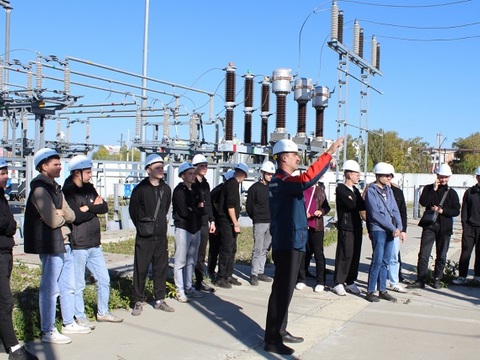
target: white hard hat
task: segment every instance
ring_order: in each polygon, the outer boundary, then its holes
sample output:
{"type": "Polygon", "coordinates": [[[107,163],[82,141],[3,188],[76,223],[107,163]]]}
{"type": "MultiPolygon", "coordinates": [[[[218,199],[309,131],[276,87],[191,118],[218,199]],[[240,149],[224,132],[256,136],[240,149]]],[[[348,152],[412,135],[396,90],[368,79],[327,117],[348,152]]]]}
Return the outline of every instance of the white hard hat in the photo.
{"type": "Polygon", "coordinates": [[[80,170],[92,168],[93,166],[92,162],[87,156],[83,155],[76,155],[70,160],[69,165],[69,171],[71,172],[75,170],[80,170]]]}
{"type": "Polygon", "coordinates": [[[196,154],[193,158],[192,160],[192,164],[195,166],[202,163],[208,163],[208,161],[204,155],[200,154],[196,154]]]}
{"type": "Polygon", "coordinates": [[[37,170],[39,168],[38,167],[41,163],[50,158],[55,157],[59,158],[59,157],[58,153],[54,150],[49,148],[42,148],[35,153],[34,158],[34,165],[37,170]]]}
{"type": "Polygon", "coordinates": [[[478,167],[477,167],[475,171],[475,175],[480,176],[480,166],[478,167]]]}
{"type": "Polygon", "coordinates": [[[444,176],[451,176],[452,174],[452,172],[450,166],[447,164],[441,164],[437,170],[437,175],[444,176]]]}
{"type": "Polygon", "coordinates": [[[274,174],[275,172],[275,166],[271,161],[267,161],[263,163],[261,168],[260,170],[265,172],[268,173],[274,174]]]}
{"type": "Polygon", "coordinates": [[[3,168],[8,167],[8,163],[2,158],[0,158],[0,168],[3,168]]]}
{"type": "Polygon", "coordinates": [[[162,157],[158,154],[150,154],[146,159],[144,168],[147,169],[147,167],[155,163],[159,163],[158,162],[164,163],[164,161],[162,157]]]}
{"type": "Polygon", "coordinates": [[[389,164],[385,162],[380,162],[375,165],[373,170],[374,174],[379,175],[385,175],[392,174],[393,176],[392,170],[393,172],[393,167],[389,164]]]}
{"type": "Polygon", "coordinates": [[[228,171],[223,174],[224,179],[227,180],[231,179],[233,176],[235,172],[233,169],[229,169],[228,171]]]}
{"type": "Polygon", "coordinates": [[[248,175],[248,166],[244,163],[239,163],[235,166],[235,170],[237,170],[237,169],[242,171],[246,174],[248,175]]]}
{"type": "Polygon", "coordinates": [[[360,173],[360,167],[357,161],[353,160],[346,160],[343,165],[342,168],[343,171],[350,171],[360,173]]]}
{"type": "Polygon", "coordinates": [[[184,162],[179,166],[178,171],[178,176],[180,177],[185,171],[190,169],[194,169],[194,166],[189,162],[184,162]]]}
{"type": "Polygon", "coordinates": [[[392,179],[394,177],[395,173],[395,171],[393,165],[389,164],[388,164],[390,168],[391,172],[389,173],[392,175],[392,179]]]}
{"type": "Polygon", "coordinates": [[[298,152],[298,147],[296,143],[289,139],[282,139],[278,141],[274,144],[273,151],[273,155],[285,152],[298,152]]]}

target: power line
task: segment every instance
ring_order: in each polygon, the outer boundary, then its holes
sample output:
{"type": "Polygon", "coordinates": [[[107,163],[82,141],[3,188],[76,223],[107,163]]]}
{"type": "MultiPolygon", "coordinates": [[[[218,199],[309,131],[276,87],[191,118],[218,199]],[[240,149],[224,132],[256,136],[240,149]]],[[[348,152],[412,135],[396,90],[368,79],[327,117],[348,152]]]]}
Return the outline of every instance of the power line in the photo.
{"type": "Polygon", "coordinates": [[[415,26],[396,24],[380,22],[367,20],[359,20],[363,22],[384,26],[387,26],[404,28],[422,30],[446,30],[466,27],[478,25],[480,25],[480,22],[468,23],[458,25],[446,26],[433,26],[429,27],[419,26],[415,26]]]}
{"type": "Polygon", "coordinates": [[[377,37],[403,41],[420,42],[446,42],[459,41],[471,39],[476,38],[480,38],[480,35],[475,35],[462,37],[452,38],[432,38],[428,39],[412,38],[404,38],[391,36],[381,35],[376,35],[377,37]]]}
{"type": "Polygon", "coordinates": [[[453,5],[457,5],[463,3],[470,2],[473,0],[462,0],[451,2],[434,4],[426,5],[401,5],[383,4],[366,2],[351,0],[339,0],[339,1],[359,4],[363,5],[374,6],[382,7],[401,8],[429,8],[447,6],[453,5]]]}

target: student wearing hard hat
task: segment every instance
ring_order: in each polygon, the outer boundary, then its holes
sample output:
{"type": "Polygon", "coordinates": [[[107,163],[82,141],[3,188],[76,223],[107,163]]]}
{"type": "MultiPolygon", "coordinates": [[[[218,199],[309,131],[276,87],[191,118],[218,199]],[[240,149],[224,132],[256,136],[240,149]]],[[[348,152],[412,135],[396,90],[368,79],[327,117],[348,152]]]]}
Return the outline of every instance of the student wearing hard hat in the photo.
{"type": "Polygon", "coordinates": [[[258,281],[271,282],[271,278],[264,274],[264,270],[267,253],[270,248],[271,242],[270,228],[269,195],[268,185],[272,178],[275,171],[275,165],[270,161],[265,161],[262,165],[260,169],[261,178],[248,189],[246,204],[246,210],[253,223],[253,234],[254,242],[252,254],[250,284],[254,286],[258,286],[258,281]]]}
{"type": "Polygon", "coordinates": [[[386,288],[387,278],[387,267],[391,260],[394,249],[394,239],[400,236],[403,229],[402,221],[398,207],[392,190],[389,185],[389,179],[392,175],[392,167],[389,163],[380,162],[374,166],[374,172],[376,179],[367,189],[365,197],[366,212],[369,229],[369,233],[372,243],[372,254],[369,272],[366,300],[372,302],[378,302],[381,298],[388,301],[397,302],[396,298],[389,294],[386,288]],[[376,294],[378,290],[378,297],[376,294]]]}
{"type": "Polygon", "coordinates": [[[85,283],[85,267],[89,270],[97,282],[97,313],[96,318],[98,322],[108,322],[119,323],[124,319],[110,313],[108,305],[110,293],[110,278],[101,247],[101,230],[98,215],[108,213],[108,203],[100,197],[91,182],[93,163],[84,155],[76,155],[70,160],[69,165],[70,176],[64,182],[63,191],[67,202],[75,213],[75,220],[71,226],[72,232],[70,239],[75,265],[75,317],[78,324],[92,329],[96,326],[90,322],[85,313],[84,295],[85,283]]]}
{"type": "Polygon", "coordinates": [[[164,160],[159,154],[151,154],[146,158],[144,167],[148,176],[137,185],[132,192],[129,207],[130,217],[136,228],[133,281],[133,305],[132,316],[140,316],[143,309],[142,303],[145,299],[145,283],[150,264],[152,264],[153,286],[155,301],[154,308],[167,312],[173,312],[174,308],[168,305],[165,300],[168,269],[167,215],[171,204],[171,188],[164,180],[164,160]]]}
{"type": "Polygon", "coordinates": [[[218,220],[218,225],[220,237],[220,248],[218,264],[218,271],[215,285],[222,288],[231,289],[232,285],[239,286],[242,284],[233,275],[233,266],[237,247],[236,243],[238,235],[241,230],[238,220],[240,215],[241,206],[240,191],[240,185],[248,175],[248,166],[243,163],[239,163],[234,168],[235,172],[232,178],[226,181],[222,189],[223,204],[221,213],[218,220]]]}
{"type": "Polygon", "coordinates": [[[448,182],[452,173],[450,166],[447,164],[441,164],[437,170],[435,183],[425,186],[420,197],[419,202],[426,209],[435,211],[438,215],[435,223],[429,226],[423,227],[417,266],[417,279],[415,283],[409,286],[413,288],[424,288],[428,274],[429,267],[428,266],[433,246],[435,243],[436,253],[432,287],[437,289],[442,287],[441,281],[446,263],[448,250],[451,236],[453,233],[453,218],[460,214],[460,204],[457,192],[452,188],[448,188],[448,182]]]}
{"type": "Polygon", "coordinates": [[[201,192],[205,203],[205,213],[202,217],[201,239],[198,251],[198,258],[195,267],[195,289],[199,291],[212,292],[216,291],[203,280],[206,276],[206,270],[205,263],[207,247],[209,240],[209,234],[215,233],[216,229],[211,200],[210,191],[211,193],[210,186],[206,178],[206,176],[208,169],[208,161],[204,155],[200,154],[196,154],[192,160],[192,164],[195,168],[195,174],[196,178],[195,183],[201,192]]]}
{"type": "Polygon", "coordinates": [[[64,334],[91,333],[91,328],[78,325],[74,320],[74,292],[75,288],[74,273],[74,261],[69,238],[71,231],[67,225],[75,221],[75,214],[66,201],[60,185],[54,180],[59,177],[62,168],[59,155],[54,149],[44,148],[37,151],[34,156],[34,167],[40,174],[30,182],[30,192],[26,203],[24,229],[24,249],[25,253],[39,254],[42,265],[42,276],[39,291],[39,302],[42,342],[57,344],[68,344],[72,339],[64,334]],[[60,304],[63,322],[62,333],[58,333],[55,323],[57,299],[60,295],[60,304]]]}
{"type": "Polygon", "coordinates": [[[199,246],[201,241],[202,218],[205,213],[205,203],[202,192],[195,182],[196,178],[194,166],[188,162],[183,162],[178,169],[178,175],[183,181],[176,186],[173,192],[172,200],[173,208],[173,217],[175,228],[175,247],[174,270],[174,279],[176,287],[176,297],[179,302],[184,303],[188,302],[188,297],[196,298],[203,297],[202,293],[197,291],[192,285],[192,281],[195,265],[197,263],[199,246]]]}
{"type": "Polygon", "coordinates": [[[356,185],[357,185],[360,178],[360,165],[354,160],[348,160],[343,163],[344,183],[337,184],[336,191],[336,200],[337,226],[338,232],[335,259],[334,284],[332,291],[340,296],[345,296],[347,291],[357,295],[362,293],[355,283],[357,279],[362,245],[363,227],[360,212],[365,210],[365,203],[356,185]]]}
{"type": "Polygon", "coordinates": [[[39,360],[36,356],[27,351],[25,347],[19,344],[12,321],[12,313],[14,306],[14,302],[10,286],[10,280],[13,263],[13,254],[12,250],[15,244],[14,236],[17,229],[17,224],[11,211],[8,202],[5,197],[4,189],[8,180],[8,164],[4,159],[0,159],[0,338],[3,343],[5,351],[9,353],[9,359],[28,360],[39,360]]]}
{"type": "Polygon", "coordinates": [[[468,283],[468,272],[471,255],[475,247],[474,279],[475,283],[480,283],[480,166],[476,169],[474,174],[476,178],[477,184],[466,190],[463,198],[461,210],[462,236],[462,246],[459,264],[459,277],[453,280],[452,282],[457,285],[463,285],[468,283]]]}
{"type": "Polygon", "coordinates": [[[299,269],[305,253],[308,236],[308,227],[305,209],[303,191],[315,184],[329,167],[332,156],[343,143],[343,137],[333,142],[328,150],[301,175],[293,176],[293,172],[298,169],[300,162],[297,145],[291,140],[285,139],[277,141],[273,148],[273,154],[277,162],[277,170],[269,185],[270,194],[269,201],[270,214],[271,218],[270,230],[272,237],[272,257],[275,264],[275,274],[269,299],[265,330],[264,345],[264,351],[285,355],[290,355],[295,351],[284,343],[296,343],[303,342],[304,338],[294,336],[287,331],[288,315],[288,309],[294,290],[299,269]]]}

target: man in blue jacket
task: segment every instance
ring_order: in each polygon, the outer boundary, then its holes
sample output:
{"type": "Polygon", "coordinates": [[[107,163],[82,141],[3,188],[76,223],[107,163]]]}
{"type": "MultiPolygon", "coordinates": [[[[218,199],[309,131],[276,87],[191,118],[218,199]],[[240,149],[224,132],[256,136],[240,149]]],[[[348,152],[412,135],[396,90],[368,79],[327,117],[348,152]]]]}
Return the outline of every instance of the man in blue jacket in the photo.
{"type": "Polygon", "coordinates": [[[286,139],[279,140],[273,147],[273,154],[276,159],[278,168],[269,186],[270,191],[269,204],[271,219],[270,231],[272,236],[272,255],[275,266],[275,275],[269,300],[264,340],[265,342],[264,351],[285,355],[290,355],[295,351],[283,342],[294,343],[302,342],[303,338],[294,336],[287,332],[288,309],[293,293],[297,277],[306,248],[306,243],[308,239],[308,228],[304,200],[303,191],[317,183],[328,168],[333,154],[343,144],[343,137],[332,143],[329,149],[302,174],[297,176],[292,176],[293,172],[298,169],[300,162],[297,145],[293,141],[286,139]]]}

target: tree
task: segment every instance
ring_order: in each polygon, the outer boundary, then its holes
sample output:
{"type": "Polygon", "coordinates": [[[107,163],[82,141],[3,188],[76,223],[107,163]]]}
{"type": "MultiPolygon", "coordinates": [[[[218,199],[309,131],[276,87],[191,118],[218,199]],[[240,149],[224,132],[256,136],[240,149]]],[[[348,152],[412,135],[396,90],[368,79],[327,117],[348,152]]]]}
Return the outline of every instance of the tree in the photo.
{"type": "Polygon", "coordinates": [[[478,166],[480,166],[480,132],[477,132],[465,138],[458,138],[453,142],[453,146],[458,148],[455,154],[455,159],[452,165],[454,173],[473,173],[478,166]]]}

